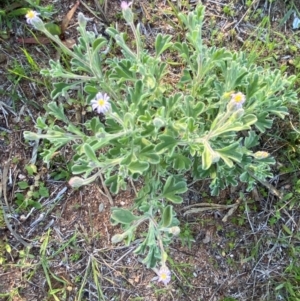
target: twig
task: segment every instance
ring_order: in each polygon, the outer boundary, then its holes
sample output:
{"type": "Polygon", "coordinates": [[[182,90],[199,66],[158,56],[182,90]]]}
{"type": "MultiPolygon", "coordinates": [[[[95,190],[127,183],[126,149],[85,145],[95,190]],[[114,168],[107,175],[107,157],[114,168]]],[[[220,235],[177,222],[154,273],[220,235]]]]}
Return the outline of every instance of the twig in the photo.
{"type": "Polygon", "coordinates": [[[104,189],[106,194],[104,194],[109,200],[110,203],[113,207],[114,203],[114,202],[111,195],[104,182],[104,180],[101,173],[99,173],[99,175],[103,189],[104,189]]]}
{"type": "Polygon", "coordinates": [[[191,209],[186,211],[182,214],[185,216],[189,214],[207,211],[208,210],[217,210],[215,209],[222,210],[230,209],[234,211],[229,211],[226,216],[227,216],[227,218],[236,210],[239,204],[221,205],[223,204],[197,203],[199,204],[188,205],[190,206],[186,206],[180,211],[183,211],[187,209],[191,209]],[[195,207],[203,207],[201,208],[193,208],[195,207]]]}
{"type": "Polygon", "coordinates": [[[135,193],[135,196],[139,195],[138,194],[134,184],[132,178],[130,178],[130,181],[133,189],[135,193]]]}
{"type": "Polygon", "coordinates": [[[63,187],[57,194],[54,198],[49,200],[48,198],[48,200],[44,202],[43,206],[50,205],[48,204],[54,203],[62,197],[65,192],[66,192],[68,188],[67,187],[63,187]]]}
{"type": "Polygon", "coordinates": [[[240,197],[233,206],[227,213],[224,217],[223,216],[222,222],[227,222],[228,218],[236,211],[238,207],[241,202],[241,201],[240,197]]]}

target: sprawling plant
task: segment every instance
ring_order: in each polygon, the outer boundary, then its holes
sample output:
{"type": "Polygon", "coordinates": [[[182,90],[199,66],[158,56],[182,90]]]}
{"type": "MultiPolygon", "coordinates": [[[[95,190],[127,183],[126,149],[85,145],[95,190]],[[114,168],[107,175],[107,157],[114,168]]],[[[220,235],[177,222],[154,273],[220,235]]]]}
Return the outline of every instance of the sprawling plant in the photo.
{"type": "Polygon", "coordinates": [[[36,124],[39,133],[25,132],[24,137],[29,140],[46,139],[52,147],[41,152],[44,161],[49,163],[56,152],[66,145],[73,146],[72,171],[75,176],[69,182],[74,188],[93,182],[100,174],[104,175],[106,184],[114,194],[125,188],[128,182],[142,179],[143,186],[138,191],[133,207],[127,209],[113,208],[111,218],[113,225],[121,224],[124,231],[112,237],[114,244],[124,240],[129,245],[135,238],[136,228],[148,230],[141,233],[142,241],[134,253],[145,255],[144,262],[149,268],[161,264],[159,278],[166,283],[170,276],[165,264],[167,256],[165,250],[173,235],[177,235],[180,231],[172,204],[182,203],[182,194],[187,191],[187,179],[210,179],[211,195],[216,195],[228,185],[237,185],[239,181],[245,182],[249,192],[258,181],[271,176],[270,166],[275,161],[266,152],[259,150],[260,136],[270,128],[276,116],[283,118],[288,114],[287,103],[296,102],[296,95],[291,88],[294,78],[284,76],[278,71],[266,70],[249,62],[245,53],[230,52],[225,49],[205,46],[201,37],[204,9],[201,5],[187,15],[180,13],[179,17],[186,30],[186,36],[179,42],[173,42],[170,35],[157,34],[153,51],[144,48],[139,26],[134,26],[132,9],[123,1],[122,6],[123,15],[134,36],[134,43],[126,40],[126,35],[112,26],[106,30],[112,41],[86,30],[88,20],[79,12],[78,19],[80,36],[72,51],[63,45],[59,38],[50,34],[39,17],[35,15],[29,22],[60,46],[65,53],[71,57],[70,69],[66,68],[58,61],[50,60],[50,68],[42,71],[43,76],[52,76],[56,81],[51,95],[54,100],[47,105],[47,117],[38,117],[36,124]],[[82,89],[86,106],[95,110],[94,117],[81,124],[77,124],[69,119],[61,102],[54,101],[59,97],[67,97],[72,90],[82,89]],[[118,55],[110,54],[110,46],[120,50],[118,55]],[[98,118],[101,113],[106,118],[98,118]]]}

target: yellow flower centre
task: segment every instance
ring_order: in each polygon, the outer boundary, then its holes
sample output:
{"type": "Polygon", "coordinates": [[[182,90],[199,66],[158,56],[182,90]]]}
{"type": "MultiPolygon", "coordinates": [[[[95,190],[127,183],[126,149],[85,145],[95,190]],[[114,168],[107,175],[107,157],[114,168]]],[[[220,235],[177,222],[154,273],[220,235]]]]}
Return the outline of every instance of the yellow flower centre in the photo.
{"type": "Polygon", "coordinates": [[[27,14],[27,18],[31,19],[35,17],[35,15],[34,11],[29,11],[27,14]]]}
{"type": "Polygon", "coordinates": [[[162,281],[163,280],[167,279],[167,274],[166,273],[162,273],[160,277],[161,277],[162,281]]]}
{"type": "Polygon", "coordinates": [[[243,100],[243,96],[239,94],[237,95],[235,95],[234,98],[235,102],[239,103],[243,100]]]}
{"type": "Polygon", "coordinates": [[[105,103],[104,99],[98,99],[97,101],[99,106],[102,107],[103,107],[105,103]]]}

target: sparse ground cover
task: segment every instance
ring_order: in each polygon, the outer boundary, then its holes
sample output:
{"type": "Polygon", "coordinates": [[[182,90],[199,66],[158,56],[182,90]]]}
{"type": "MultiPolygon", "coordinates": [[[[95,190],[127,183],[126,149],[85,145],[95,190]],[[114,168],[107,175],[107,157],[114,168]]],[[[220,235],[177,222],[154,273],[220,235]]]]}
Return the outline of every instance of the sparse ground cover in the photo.
{"type": "MultiPolygon", "coordinates": [[[[276,118],[271,129],[259,136],[260,148],[270,153],[277,160],[272,169],[273,176],[257,184],[251,192],[246,192],[246,184],[226,188],[217,196],[211,196],[209,185],[211,180],[188,181],[188,189],[183,195],[183,203],[174,207],[182,231],[167,248],[168,258],[166,263],[173,276],[166,286],[157,280],[155,270],[146,268],[141,262],[145,257],[132,253],[141,243],[141,239],[148,230],[146,225],[142,225],[130,245],[112,244],[110,239],[123,230],[111,224],[111,207],[129,208],[133,205],[136,192],[141,191],[142,181],[129,182],[126,190],[112,195],[100,176],[95,183],[73,190],[67,183],[72,175],[72,148],[65,147],[54,153],[48,164],[43,164],[40,154],[51,147],[50,142],[42,141],[31,143],[23,138],[23,131],[36,132],[34,125],[38,116],[43,116],[45,106],[51,101],[52,79],[40,76],[40,69],[49,67],[49,58],[58,59],[68,68],[71,59],[25,22],[24,16],[29,8],[41,12],[44,19],[59,24],[64,20],[63,26],[52,25],[51,30],[60,34],[60,38],[68,47],[78,40],[77,15],[80,11],[92,19],[87,28],[98,34],[117,22],[119,30],[126,31],[127,41],[133,39],[131,31],[123,19],[119,1],[82,2],[78,5],[70,1],[60,3],[26,1],[17,5],[7,0],[1,11],[1,68],[0,81],[1,87],[0,162],[1,178],[0,195],[2,204],[0,212],[0,297],[4,300],[239,300],[300,300],[300,278],[299,255],[300,251],[299,166],[299,104],[289,104],[290,115],[283,120],[276,118]],[[39,42],[33,43],[32,37],[38,37],[39,42]]],[[[294,75],[294,89],[298,94],[300,61],[297,25],[298,1],[204,1],[206,10],[203,28],[203,38],[206,45],[226,48],[235,51],[243,50],[254,64],[294,75]]],[[[140,22],[143,41],[150,53],[154,51],[154,42],[158,33],[171,34],[173,42],[184,40],[185,31],[178,14],[195,11],[196,1],[134,1],[135,24],[140,22]]],[[[55,101],[63,104],[67,117],[80,124],[94,116],[85,104],[80,93],[76,93],[67,100],[60,98],[55,101]]],[[[167,84],[171,86],[180,79],[182,62],[170,51],[165,58],[174,63],[167,84]]],[[[111,58],[122,56],[120,50],[112,43],[110,50],[111,58]]],[[[55,118],[49,118],[48,123],[54,122],[55,118]]]]}

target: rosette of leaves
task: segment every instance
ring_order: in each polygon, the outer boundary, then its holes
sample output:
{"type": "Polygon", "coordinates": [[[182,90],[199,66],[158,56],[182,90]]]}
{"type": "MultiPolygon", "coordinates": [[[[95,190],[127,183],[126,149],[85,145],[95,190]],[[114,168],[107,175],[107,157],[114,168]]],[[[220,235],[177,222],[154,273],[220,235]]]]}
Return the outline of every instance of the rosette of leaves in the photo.
{"type": "MultiPolygon", "coordinates": [[[[83,177],[81,184],[93,182],[98,172],[104,173],[106,183],[114,194],[125,188],[128,179],[143,179],[143,186],[139,191],[132,211],[114,209],[111,220],[124,226],[124,234],[114,239],[116,243],[124,239],[128,243],[135,239],[135,230],[145,221],[149,228],[137,252],[146,255],[145,264],[153,267],[157,261],[162,260],[162,248],[155,241],[159,240],[165,246],[171,237],[165,229],[178,225],[174,213],[169,224],[160,218],[171,203],[182,203],[182,195],[187,189],[186,179],[188,174],[196,179],[211,178],[211,193],[215,195],[229,185],[237,185],[238,180],[246,181],[250,190],[255,184],[252,174],[259,180],[270,176],[270,164],[275,163],[272,158],[261,160],[254,158],[253,153],[259,145],[259,136],[271,127],[275,116],[282,118],[288,114],[287,104],[298,100],[292,88],[294,77],[283,76],[279,71],[266,70],[251,63],[243,53],[230,52],[222,48],[208,47],[203,44],[201,33],[204,11],[203,5],[199,6],[187,15],[179,13],[179,18],[186,28],[186,37],[180,42],[172,42],[172,36],[157,34],[154,47],[155,52],[151,53],[140,46],[141,52],[137,55],[126,42],[126,35],[115,28],[105,30],[122,52],[122,56],[109,56],[109,42],[104,38],[86,30],[87,19],[79,13],[79,40],[73,51],[64,49],[71,57],[71,69],[66,69],[58,62],[50,61],[50,69],[41,71],[44,75],[51,76],[56,80],[52,94],[53,99],[65,96],[73,90],[83,87],[87,106],[99,91],[107,93],[111,100],[112,109],[105,117],[104,123],[96,116],[79,126],[69,121],[62,104],[57,105],[54,101],[48,104],[47,110],[58,122],[48,123],[45,118],[39,117],[36,124],[41,133],[24,132],[25,139],[47,139],[53,147],[41,152],[45,162],[49,162],[55,152],[70,143],[74,151],[72,173],[83,177]],[[166,50],[176,52],[182,66],[180,81],[170,84],[171,63],[164,60],[166,50]],[[236,110],[229,109],[230,96],[235,90],[245,94],[246,101],[242,109],[236,110]]],[[[141,34],[137,25],[135,34],[141,34]]],[[[140,37],[135,43],[140,43],[140,37]]]]}

